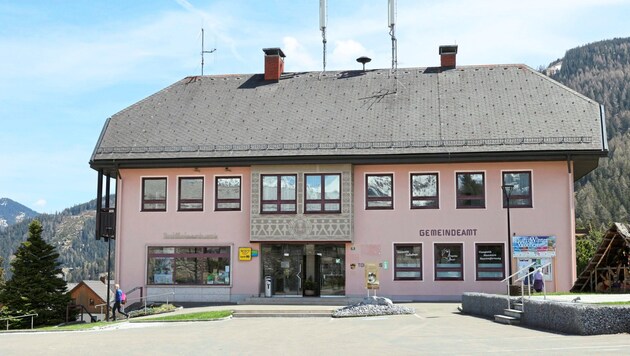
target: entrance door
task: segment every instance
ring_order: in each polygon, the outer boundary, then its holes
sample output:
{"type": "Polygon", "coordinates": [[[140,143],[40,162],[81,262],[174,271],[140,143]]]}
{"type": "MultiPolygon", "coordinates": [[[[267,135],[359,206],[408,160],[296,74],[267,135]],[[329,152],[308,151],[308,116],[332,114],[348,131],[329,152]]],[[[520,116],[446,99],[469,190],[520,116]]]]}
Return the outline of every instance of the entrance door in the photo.
{"type": "Polygon", "coordinates": [[[309,296],[320,296],[321,280],[321,256],[310,252],[313,251],[312,245],[306,245],[306,254],[303,260],[304,272],[303,295],[308,297],[309,296]]]}
{"type": "Polygon", "coordinates": [[[262,250],[263,276],[272,276],[272,294],[279,296],[302,296],[303,272],[303,267],[304,245],[275,244],[271,245],[264,244],[261,248],[262,250]]]}

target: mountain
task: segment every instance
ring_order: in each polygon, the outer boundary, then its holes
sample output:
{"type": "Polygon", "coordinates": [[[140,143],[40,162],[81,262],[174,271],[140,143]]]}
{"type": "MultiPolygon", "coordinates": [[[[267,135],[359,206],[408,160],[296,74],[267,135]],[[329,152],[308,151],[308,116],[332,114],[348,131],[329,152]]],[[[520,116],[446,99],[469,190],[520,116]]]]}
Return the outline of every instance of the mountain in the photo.
{"type": "MultiPolygon", "coordinates": [[[[56,247],[60,256],[59,260],[66,275],[65,277],[68,282],[78,282],[84,279],[98,279],[100,274],[107,271],[107,254],[108,244],[102,240],[95,240],[95,225],[96,199],[87,203],[74,206],[55,214],[41,214],[36,217],[42,224],[43,229],[42,236],[46,241],[56,247]]],[[[28,236],[28,226],[33,218],[26,218],[21,221],[8,226],[0,231],[0,257],[4,257],[6,278],[10,278],[11,272],[9,266],[9,262],[20,244],[25,241],[28,236]]],[[[112,244],[112,256],[114,256],[114,244],[112,244]]]]}
{"type": "Polygon", "coordinates": [[[4,229],[10,225],[21,222],[25,219],[34,217],[40,214],[21,204],[14,201],[8,198],[0,198],[0,230],[4,229]]]}
{"type": "Polygon", "coordinates": [[[553,62],[545,71],[554,79],[604,105],[609,143],[609,157],[600,159],[599,167],[577,182],[575,195],[576,209],[576,221],[579,227],[604,230],[614,222],[630,222],[630,38],[617,38],[589,44],[568,50],[564,57],[553,62]]]}

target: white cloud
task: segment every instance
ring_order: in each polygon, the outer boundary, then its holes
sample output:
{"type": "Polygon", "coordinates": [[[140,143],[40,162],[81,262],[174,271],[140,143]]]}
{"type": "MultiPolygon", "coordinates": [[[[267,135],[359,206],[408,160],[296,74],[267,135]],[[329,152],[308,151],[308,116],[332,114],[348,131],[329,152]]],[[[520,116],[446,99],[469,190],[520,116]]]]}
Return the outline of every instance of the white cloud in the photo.
{"type": "Polygon", "coordinates": [[[285,71],[298,71],[291,68],[301,68],[303,71],[305,68],[309,68],[314,71],[318,64],[309,54],[305,47],[294,37],[287,36],[283,38],[283,45],[282,49],[285,54],[290,60],[287,61],[285,71]]]}
{"type": "Polygon", "coordinates": [[[48,202],[44,199],[39,199],[33,203],[33,206],[37,207],[35,208],[38,209],[42,209],[46,207],[47,203],[48,202]]]}

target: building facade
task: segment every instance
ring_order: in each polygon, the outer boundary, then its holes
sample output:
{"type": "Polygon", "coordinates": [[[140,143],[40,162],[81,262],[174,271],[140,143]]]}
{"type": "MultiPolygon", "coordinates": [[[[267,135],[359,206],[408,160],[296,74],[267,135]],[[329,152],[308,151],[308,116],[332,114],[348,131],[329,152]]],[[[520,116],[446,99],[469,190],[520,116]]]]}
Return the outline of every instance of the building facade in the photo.
{"type": "Polygon", "coordinates": [[[116,192],[116,205],[99,205],[98,236],[116,239],[116,279],[126,291],[141,286],[156,300],[172,294],[177,301],[236,302],[252,296],[292,297],[313,296],[320,297],[382,295],[397,300],[457,300],[467,291],[505,293],[507,276],[532,262],[544,267],[547,291],[569,291],[576,277],[575,260],[573,182],[598,166],[598,159],[608,154],[603,109],[596,103],[523,65],[455,66],[456,46],[441,48],[442,63],[440,67],[284,74],[284,53],[278,48],[265,49],[265,74],[188,77],[108,118],[89,164],[99,172],[98,197],[116,192]]]}

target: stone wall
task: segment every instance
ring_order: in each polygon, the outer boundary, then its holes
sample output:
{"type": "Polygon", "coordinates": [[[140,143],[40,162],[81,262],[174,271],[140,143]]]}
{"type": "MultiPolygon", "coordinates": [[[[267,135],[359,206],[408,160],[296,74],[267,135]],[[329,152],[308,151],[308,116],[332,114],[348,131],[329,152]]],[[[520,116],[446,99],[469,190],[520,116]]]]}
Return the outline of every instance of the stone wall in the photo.
{"type": "MultiPolygon", "coordinates": [[[[534,300],[526,298],[524,303],[525,311],[521,319],[521,325],[569,334],[584,335],[592,335],[626,333],[630,332],[630,308],[623,306],[616,306],[561,302],[546,300],[534,300]]],[[[464,313],[489,318],[493,318],[495,314],[502,314],[507,305],[506,296],[478,293],[465,293],[462,297],[462,309],[464,313]]],[[[510,297],[513,301],[518,298],[510,297]]]]}

